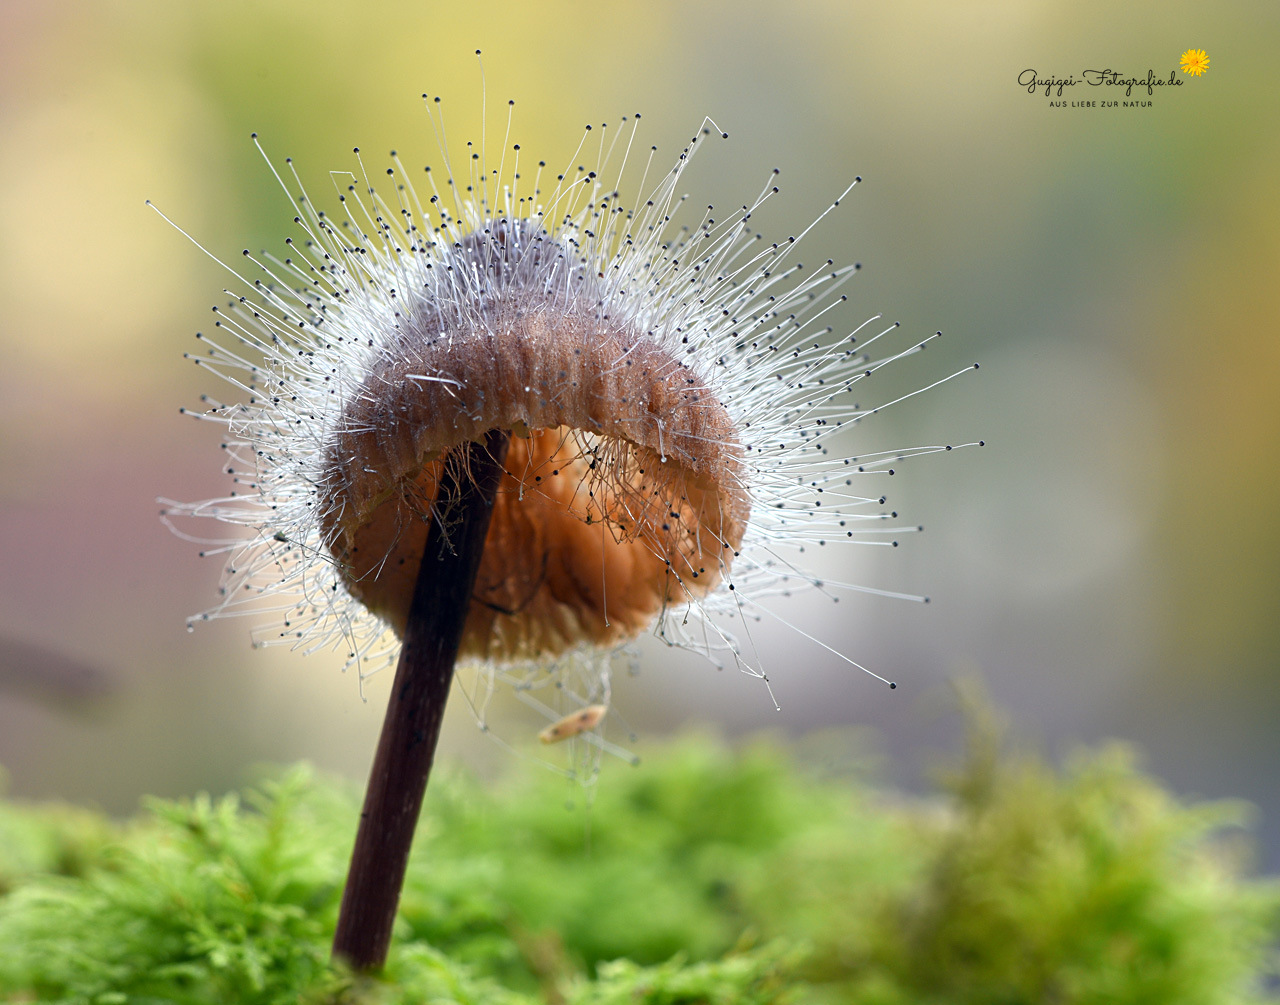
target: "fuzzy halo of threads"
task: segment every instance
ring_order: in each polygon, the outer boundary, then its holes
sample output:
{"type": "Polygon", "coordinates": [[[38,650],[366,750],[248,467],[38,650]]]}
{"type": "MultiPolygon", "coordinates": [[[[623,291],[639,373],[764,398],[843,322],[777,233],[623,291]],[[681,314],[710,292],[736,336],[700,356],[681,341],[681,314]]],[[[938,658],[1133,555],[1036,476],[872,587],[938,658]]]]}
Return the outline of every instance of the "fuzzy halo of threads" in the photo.
{"type": "MultiPolygon", "coordinates": [[[[742,627],[769,614],[764,598],[799,586],[885,592],[817,579],[796,558],[809,544],[881,544],[914,528],[895,525],[882,492],[864,489],[907,457],[953,449],[945,444],[845,457],[832,443],[848,426],[958,376],[963,370],[870,409],[857,406],[851,392],[888,364],[920,350],[932,337],[882,351],[897,325],[836,330],[843,288],[859,266],[807,268],[794,258],[803,239],[862,179],[856,179],[804,232],[774,243],[752,229],[752,214],[778,191],[775,170],[754,200],[723,214],[691,211],[678,186],[699,146],[721,132],[707,119],[670,168],[655,176],[655,147],[638,154],[638,114],[614,130],[589,127],[565,171],[526,167],[508,121],[497,167],[491,167],[484,143],[466,145],[467,174],[453,172],[438,98],[427,102],[446,168],[443,186],[429,167],[415,181],[393,151],[384,186],[373,185],[358,151],[355,173],[335,173],[339,213],[317,209],[289,158],[275,176],[295,206],[299,232],[285,257],[248,252],[229,306],[215,309],[215,335],[195,360],[237,388],[237,401],[205,400],[193,417],[222,424],[235,491],[221,500],[169,505],[165,515],[206,517],[250,528],[251,538],[212,543],[205,553],[228,556],[220,603],[200,618],[274,608],[280,622],[257,637],[311,650],[340,645],[364,675],[385,665],[396,649],[385,628],[401,629],[443,466],[455,462],[455,447],[500,427],[515,435],[463,641],[463,655],[495,668],[611,649],[645,631],[769,679],[738,640],[742,627]]],[[[607,680],[576,697],[579,706],[596,704],[607,680]]],[[[528,682],[529,673],[502,669],[496,675],[528,682]]]]}

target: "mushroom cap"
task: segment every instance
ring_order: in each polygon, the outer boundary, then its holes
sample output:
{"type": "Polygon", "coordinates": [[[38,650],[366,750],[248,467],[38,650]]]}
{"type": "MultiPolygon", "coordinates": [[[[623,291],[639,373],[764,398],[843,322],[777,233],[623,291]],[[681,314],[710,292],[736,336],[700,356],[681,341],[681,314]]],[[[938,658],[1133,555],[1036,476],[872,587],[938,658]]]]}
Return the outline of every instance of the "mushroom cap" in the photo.
{"type": "Polygon", "coordinates": [[[551,658],[582,645],[611,648],[644,632],[666,606],[694,601],[719,585],[740,545],[750,513],[738,428],[713,389],[656,336],[567,296],[546,279],[564,259],[517,229],[496,223],[483,237],[455,245],[449,303],[420,303],[388,338],[359,388],[347,397],[325,450],[321,495],[321,533],[351,593],[403,635],[444,465],[461,463],[459,447],[499,428],[513,433],[459,652],[462,658],[500,661],[551,658]]]}

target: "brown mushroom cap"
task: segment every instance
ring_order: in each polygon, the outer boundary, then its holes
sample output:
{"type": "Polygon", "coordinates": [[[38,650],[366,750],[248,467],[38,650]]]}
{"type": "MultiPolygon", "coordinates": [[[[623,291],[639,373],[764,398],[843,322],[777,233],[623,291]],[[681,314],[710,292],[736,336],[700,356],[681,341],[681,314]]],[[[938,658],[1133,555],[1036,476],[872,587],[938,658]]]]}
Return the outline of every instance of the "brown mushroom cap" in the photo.
{"type": "MultiPolygon", "coordinates": [[[[321,532],[353,595],[403,635],[443,465],[457,462],[457,447],[496,429],[512,430],[512,440],[461,645],[461,657],[502,661],[553,657],[581,645],[612,647],[645,631],[665,607],[702,597],[722,580],[741,542],[750,511],[737,428],[713,390],[655,338],[523,285],[492,294],[481,312],[445,320],[430,335],[411,322],[395,333],[395,351],[385,352],[349,400],[326,450],[321,495],[321,532]]],[[[493,270],[512,269],[511,263],[487,262],[493,270]]]]}

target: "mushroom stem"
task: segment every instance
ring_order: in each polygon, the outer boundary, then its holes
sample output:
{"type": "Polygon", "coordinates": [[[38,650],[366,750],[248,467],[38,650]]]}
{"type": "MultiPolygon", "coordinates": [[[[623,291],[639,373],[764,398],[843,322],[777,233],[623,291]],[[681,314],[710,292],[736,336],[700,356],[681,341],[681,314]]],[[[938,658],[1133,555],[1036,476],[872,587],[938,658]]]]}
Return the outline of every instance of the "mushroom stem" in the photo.
{"type": "Polygon", "coordinates": [[[379,970],[385,962],[411,845],[432,764],[454,668],[509,443],[507,431],[491,429],[482,442],[467,443],[454,463],[445,463],[405,631],[395,677],[365,799],[333,944],[333,956],[361,972],[379,970]]]}

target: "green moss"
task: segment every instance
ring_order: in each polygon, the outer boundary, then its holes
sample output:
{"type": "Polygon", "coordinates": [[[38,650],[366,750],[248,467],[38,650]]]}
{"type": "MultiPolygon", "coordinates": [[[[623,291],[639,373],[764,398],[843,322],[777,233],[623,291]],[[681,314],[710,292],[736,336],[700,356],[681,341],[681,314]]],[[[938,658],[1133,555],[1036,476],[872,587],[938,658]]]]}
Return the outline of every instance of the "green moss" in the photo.
{"type": "Polygon", "coordinates": [[[1274,884],[1244,878],[1238,861],[1239,806],[1183,807],[1116,748],[1083,755],[1059,773],[1032,756],[1000,754],[989,732],[978,732],[944,799],[912,800],[877,790],[856,777],[822,778],[778,745],[763,742],[737,754],[705,738],[688,739],[652,756],[639,768],[610,767],[585,811],[584,791],[533,767],[487,789],[447,771],[434,778],[408,875],[391,958],[378,979],[356,978],[329,968],[328,951],[358,807],[358,793],[300,767],[244,797],[151,803],[136,821],[116,826],[89,812],[0,804],[0,988],[8,1000],[89,1003],[446,1003],[602,1005],[818,1002],[883,1003],[1228,1003],[1261,1001],[1280,922],[1280,894],[1274,884]]]}

